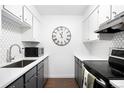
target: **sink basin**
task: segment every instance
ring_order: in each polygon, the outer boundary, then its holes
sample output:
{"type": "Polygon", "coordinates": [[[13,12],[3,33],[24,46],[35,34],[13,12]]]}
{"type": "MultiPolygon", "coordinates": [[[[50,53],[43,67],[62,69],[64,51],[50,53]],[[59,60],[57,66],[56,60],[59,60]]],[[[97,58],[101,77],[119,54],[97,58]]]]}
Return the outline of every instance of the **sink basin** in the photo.
{"type": "Polygon", "coordinates": [[[19,61],[15,63],[13,63],[9,65],[2,67],[5,68],[22,68],[35,61],[36,60],[23,60],[19,61]]]}

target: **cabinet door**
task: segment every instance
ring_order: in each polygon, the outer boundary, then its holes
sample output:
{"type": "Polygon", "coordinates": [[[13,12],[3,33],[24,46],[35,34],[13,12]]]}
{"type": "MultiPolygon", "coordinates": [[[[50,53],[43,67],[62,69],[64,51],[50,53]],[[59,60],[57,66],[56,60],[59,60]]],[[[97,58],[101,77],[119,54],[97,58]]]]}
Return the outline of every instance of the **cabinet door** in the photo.
{"type": "Polygon", "coordinates": [[[83,23],[83,40],[85,41],[89,40],[89,19],[86,19],[83,23]]]}
{"type": "Polygon", "coordinates": [[[28,88],[37,88],[37,81],[36,83],[37,78],[35,74],[33,77],[26,82],[25,87],[28,88]]]}
{"type": "Polygon", "coordinates": [[[78,69],[77,58],[75,56],[75,78],[77,82],[78,80],[78,69]]]}
{"type": "Polygon", "coordinates": [[[2,29],[1,31],[2,27],[2,23],[1,19],[2,17],[1,18],[2,15],[1,11],[2,9],[2,5],[0,5],[0,40],[2,36],[1,37],[2,33],[2,29]]]}
{"type": "Polygon", "coordinates": [[[75,65],[74,64],[75,72],[75,80],[77,78],[77,74],[76,76],[77,72],[77,66],[76,61],[76,57],[74,57],[74,61],[75,65]]]}
{"type": "Polygon", "coordinates": [[[110,7],[112,6],[108,5],[100,5],[99,8],[99,25],[109,20],[110,18],[111,20],[111,13],[110,15],[111,9],[110,7]]]}
{"type": "Polygon", "coordinates": [[[40,22],[37,18],[33,17],[33,38],[35,38],[37,40],[41,39],[37,37],[40,37],[39,34],[41,31],[41,26],[40,22]]]}
{"type": "Polygon", "coordinates": [[[27,82],[30,78],[36,74],[36,67],[33,67],[32,69],[28,71],[25,75],[25,82],[27,82]]]}
{"type": "Polygon", "coordinates": [[[44,67],[42,66],[43,67],[38,70],[38,80],[37,85],[38,83],[38,88],[42,88],[44,84],[44,67]]]}
{"type": "Polygon", "coordinates": [[[76,62],[77,66],[77,79],[76,79],[79,86],[79,64],[77,63],[76,62]]]}
{"type": "Polygon", "coordinates": [[[5,10],[6,9],[8,11],[20,20],[22,20],[22,7],[24,6],[20,5],[5,5],[3,6],[5,10]]]}
{"type": "Polygon", "coordinates": [[[123,12],[124,12],[124,5],[112,5],[112,18],[113,18],[117,15],[123,12]]]}
{"type": "Polygon", "coordinates": [[[89,17],[89,40],[96,40],[97,38],[97,34],[95,33],[96,29],[97,31],[99,27],[98,24],[98,8],[96,9],[95,10],[89,17]]]}
{"type": "Polygon", "coordinates": [[[23,17],[24,22],[25,22],[32,26],[32,14],[31,13],[25,5],[24,8],[24,19],[23,17]]]}
{"type": "Polygon", "coordinates": [[[21,77],[8,86],[7,88],[24,88],[24,80],[23,76],[21,77]]]}
{"type": "Polygon", "coordinates": [[[44,84],[45,84],[48,78],[48,57],[44,59],[44,84]]]}
{"type": "Polygon", "coordinates": [[[82,72],[82,68],[80,64],[79,69],[79,86],[82,87],[83,87],[83,83],[82,78],[83,80],[82,72]]]}

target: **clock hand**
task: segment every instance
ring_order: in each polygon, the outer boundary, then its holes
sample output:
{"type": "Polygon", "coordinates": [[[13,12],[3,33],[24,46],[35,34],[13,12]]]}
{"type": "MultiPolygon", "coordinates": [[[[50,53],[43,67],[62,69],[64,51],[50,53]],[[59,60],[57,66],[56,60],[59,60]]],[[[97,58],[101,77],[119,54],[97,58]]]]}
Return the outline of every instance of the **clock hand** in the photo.
{"type": "Polygon", "coordinates": [[[62,33],[60,33],[61,38],[63,38],[62,33]]]}

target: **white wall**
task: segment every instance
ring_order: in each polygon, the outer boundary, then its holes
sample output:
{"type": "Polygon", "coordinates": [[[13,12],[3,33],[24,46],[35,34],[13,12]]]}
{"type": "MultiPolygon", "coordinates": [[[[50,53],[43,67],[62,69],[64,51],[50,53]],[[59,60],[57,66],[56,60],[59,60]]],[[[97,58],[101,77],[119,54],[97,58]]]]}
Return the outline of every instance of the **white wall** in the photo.
{"type": "Polygon", "coordinates": [[[82,16],[66,16],[54,15],[50,15],[48,16],[42,16],[41,19],[42,20],[41,31],[39,32],[39,36],[38,36],[41,43],[45,48],[46,53],[48,53],[50,54],[49,61],[49,65],[50,77],[68,77],[74,77],[74,61],[73,57],[75,52],[84,54],[88,54],[86,49],[85,48],[82,43],[82,16]],[[52,33],[55,28],[59,26],[66,26],[71,31],[72,37],[70,43],[65,46],[59,46],[55,45],[53,41],[52,40],[52,33]]]}
{"type": "Polygon", "coordinates": [[[0,38],[1,36],[1,12],[2,6],[0,6],[0,38]]]}

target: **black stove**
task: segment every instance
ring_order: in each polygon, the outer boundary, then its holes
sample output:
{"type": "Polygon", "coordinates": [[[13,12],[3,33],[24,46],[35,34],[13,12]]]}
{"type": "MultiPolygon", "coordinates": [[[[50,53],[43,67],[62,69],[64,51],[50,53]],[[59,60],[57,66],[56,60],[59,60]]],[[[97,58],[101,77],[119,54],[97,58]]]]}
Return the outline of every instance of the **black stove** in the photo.
{"type": "Polygon", "coordinates": [[[86,69],[91,73],[96,76],[96,78],[100,79],[98,78],[103,79],[109,86],[109,80],[124,80],[124,49],[112,49],[111,55],[110,55],[108,60],[86,60],[83,62],[86,69]]]}

